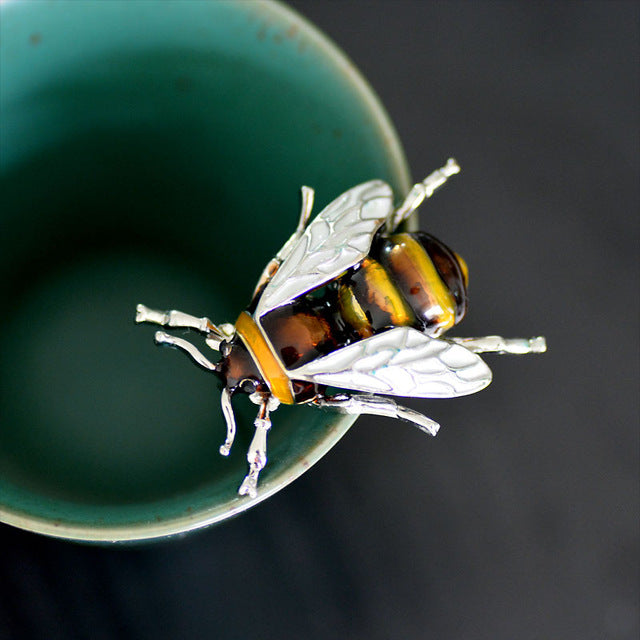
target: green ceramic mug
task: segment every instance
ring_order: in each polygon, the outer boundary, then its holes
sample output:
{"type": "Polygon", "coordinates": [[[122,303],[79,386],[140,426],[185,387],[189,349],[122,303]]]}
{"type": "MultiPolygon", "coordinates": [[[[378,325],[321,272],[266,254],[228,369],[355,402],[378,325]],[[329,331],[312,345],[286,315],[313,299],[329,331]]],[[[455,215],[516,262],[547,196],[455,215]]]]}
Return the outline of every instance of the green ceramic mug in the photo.
{"type": "Polygon", "coordinates": [[[352,185],[373,178],[386,179],[401,194],[409,185],[408,171],[396,135],[374,94],[344,55],[309,23],[286,7],[272,2],[75,0],[51,2],[9,0],[0,4],[1,191],[0,277],[3,305],[0,356],[0,520],[26,529],[65,538],[99,541],[151,539],[184,532],[236,514],[284,487],[322,456],[346,431],[354,419],[299,407],[282,407],[275,415],[269,442],[269,462],[262,474],[258,499],[237,496],[237,488],[246,472],[246,450],[252,436],[255,407],[247,401],[234,403],[240,431],[229,459],[217,455],[225,433],[216,379],[195,367],[182,354],[153,347],[153,328],[133,325],[136,302],[210,316],[214,322],[233,321],[247,303],[259,272],[296,226],[301,184],[316,188],[316,211],[352,185]]]}

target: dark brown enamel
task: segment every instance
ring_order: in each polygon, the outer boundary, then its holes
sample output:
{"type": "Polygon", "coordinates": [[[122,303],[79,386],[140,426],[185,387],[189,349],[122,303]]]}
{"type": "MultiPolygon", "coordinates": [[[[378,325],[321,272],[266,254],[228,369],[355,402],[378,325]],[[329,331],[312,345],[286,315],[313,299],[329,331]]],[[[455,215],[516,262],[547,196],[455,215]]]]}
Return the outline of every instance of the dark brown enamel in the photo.
{"type": "Polygon", "coordinates": [[[230,350],[228,354],[224,356],[221,362],[220,372],[226,381],[226,385],[232,390],[239,385],[243,380],[248,379],[256,380],[264,384],[262,377],[256,363],[240,339],[236,337],[232,342],[228,343],[230,350]]]}
{"type": "Polygon", "coordinates": [[[262,326],[278,355],[287,369],[294,369],[334,350],[345,343],[345,339],[334,318],[334,313],[330,306],[322,301],[313,301],[303,298],[293,303],[283,306],[265,315],[261,320],[262,326]]]}
{"type": "Polygon", "coordinates": [[[319,386],[311,382],[301,381],[292,381],[293,391],[296,403],[302,403],[310,401],[318,395],[319,386]]]}

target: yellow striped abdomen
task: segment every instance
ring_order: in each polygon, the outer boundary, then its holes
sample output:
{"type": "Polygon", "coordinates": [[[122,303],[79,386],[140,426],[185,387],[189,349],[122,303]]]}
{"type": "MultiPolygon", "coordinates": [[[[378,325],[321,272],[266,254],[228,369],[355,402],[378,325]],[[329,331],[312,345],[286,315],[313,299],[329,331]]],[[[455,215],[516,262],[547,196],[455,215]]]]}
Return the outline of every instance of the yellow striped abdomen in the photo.
{"type": "Polygon", "coordinates": [[[363,338],[381,330],[395,326],[412,326],[434,336],[441,334],[463,318],[466,308],[466,265],[463,260],[432,236],[419,232],[396,234],[382,241],[372,249],[372,254],[364,260],[358,270],[341,284],[339,294],[339,305],[342,318],[363,338]]]}

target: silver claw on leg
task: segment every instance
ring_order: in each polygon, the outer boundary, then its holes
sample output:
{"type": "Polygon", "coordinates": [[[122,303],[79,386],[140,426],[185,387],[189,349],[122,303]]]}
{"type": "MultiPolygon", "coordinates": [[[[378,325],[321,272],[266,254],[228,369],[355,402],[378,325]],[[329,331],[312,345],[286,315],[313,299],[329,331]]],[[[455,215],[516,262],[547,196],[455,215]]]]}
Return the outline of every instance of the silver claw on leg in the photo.
{"type": "Polygon", "coordinates": [[[248,495],[252,498],[257,498],[257,485],[260,472],[265,466],[267,462],[267,434],[271,427],[270,411],[275,410],[279,405],[279,401],[269,394],[264,395],[256,393],[251,395],[250,399],[257,404],[261,405],[257,416],[254,422],[255,430],[254,436],[247,454],[247,458],[249,465],[249,472],[244,479],[238,491],[239,495],[248,495]]]}
{"type": "Polygon", "coordinates": [[[426,433],[433,436],[437,435],[440,425],[422,414],[409,408],[399,405],[391,399],[382,396],[359,394],[338,394],[332,397],[318,398],[313,401],[313,405],[323,408],[330,408],[343,413],[355,415],[366,414],[377,415],[399,419],[413,424],[426,433]]]}

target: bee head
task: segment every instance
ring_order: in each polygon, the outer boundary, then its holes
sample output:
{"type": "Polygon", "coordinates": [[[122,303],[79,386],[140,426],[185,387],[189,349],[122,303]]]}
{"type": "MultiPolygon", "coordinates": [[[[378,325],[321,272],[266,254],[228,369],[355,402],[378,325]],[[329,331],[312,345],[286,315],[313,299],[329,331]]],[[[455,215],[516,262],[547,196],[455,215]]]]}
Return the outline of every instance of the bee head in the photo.
{"type": "Polygon", "coordinates": [[[220,346],[220,351],[222,358],[219,363],[218,370],[224,384],[231,393],[242,392],[250,395],[257,391],[262,390],[266,385],[253,358],[241,340],[237,336],[230,340],[222,342],[220,346]]]}

